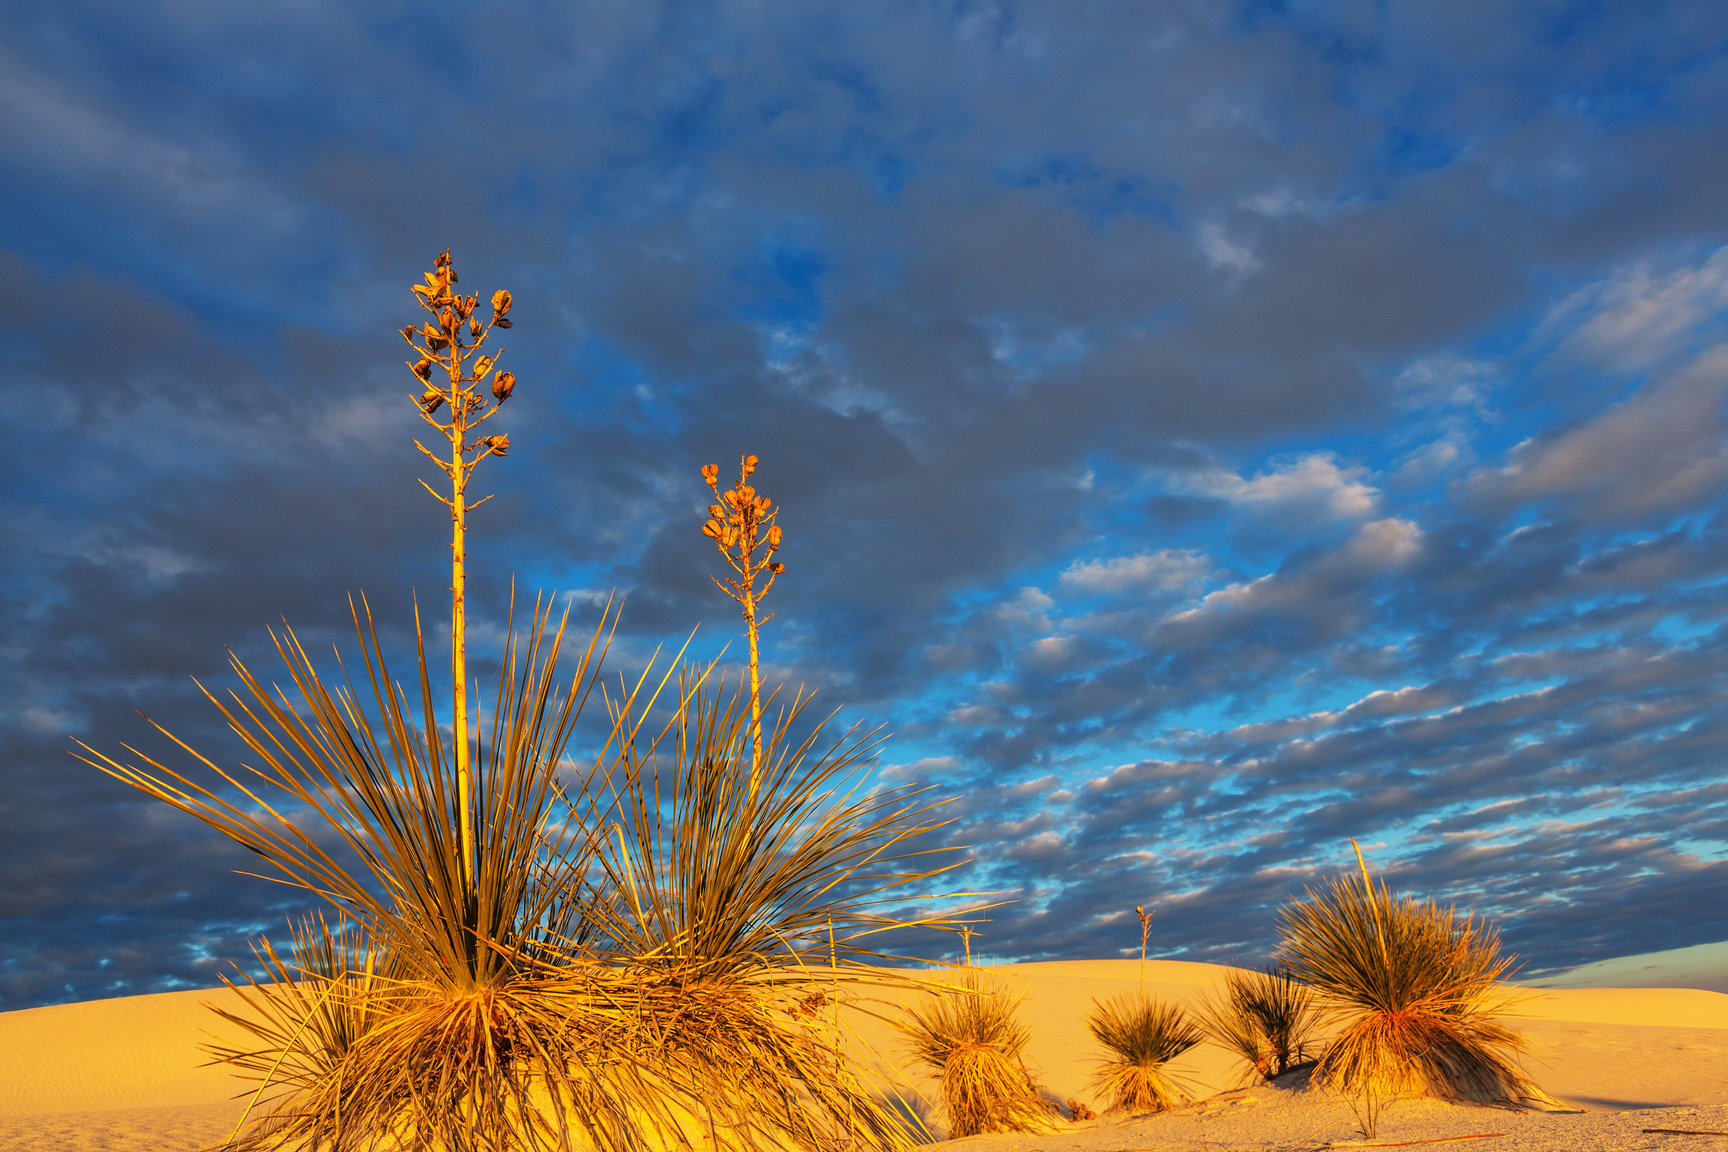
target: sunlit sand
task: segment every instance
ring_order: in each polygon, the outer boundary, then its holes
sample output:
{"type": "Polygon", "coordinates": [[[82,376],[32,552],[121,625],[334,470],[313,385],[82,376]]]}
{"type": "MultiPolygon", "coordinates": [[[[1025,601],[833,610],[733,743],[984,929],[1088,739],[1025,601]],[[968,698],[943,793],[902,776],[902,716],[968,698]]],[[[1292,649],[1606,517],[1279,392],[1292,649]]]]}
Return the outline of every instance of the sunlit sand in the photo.
{"type": "MultiPolygon", "coordinates": [[[[1706,990],[1646,988],[1535,989],[1514,1025],[1533,1042],[1527,1067],[1544,1088],[1582,1113],[1546,1113],[1401,1100],[1387,1110],[1377,1140],[1399,1141],[1500,1132],[1502,1140],[1447,1144],[1452,1147],[1543,1149],[1630,1149],[1672,1146],[1643,1128],[1728,1130],[1728,995],[1706,990]]],[[[201,1006],[222,993],[191,991],[0,1013],[0,1151],[173,1152],[209,1146],[229,1134],[244,1108],[247,1086],[220,1069],[201,1067],[200,1046],[222,1022],[201,1006]]],[[[1137,1118],[1106,1117],[1053,1135],[973,1137],[955,1146],[1100,1152],[1134,1148],[1306,1149],[1361,1139],[1343,1102],[1320,1092],[1270,1087],[1224,1092],[1234,1076],[1231,1056],[1208,1042],[1180,1058],[1172,1068],[1198,1102],[1171,1114],[1137,1118]]],[[[1137,960],[1101,960],[1005,965],[992,970],[1026,998],[1019,1011],[1033,1032],[1029,1055],[1039,1082],[1052,1099],[1098,1106],[1089,1082],[1098,1051],[1083,1022],[1092,1000],[1139,987],[1137,960]]],[[[936,1087],[905,1059],[904,1043],[885,1024],[855,1013],[856,1033],[876,1048],[885,1071],[906,1081],[912,1103],[942,1135],[936,1087]]],[[[1147,964],[1147,991],[1188,1002],[1217,983],[1223,970],[1211,965],[1153,960],[1147,964]]]]}

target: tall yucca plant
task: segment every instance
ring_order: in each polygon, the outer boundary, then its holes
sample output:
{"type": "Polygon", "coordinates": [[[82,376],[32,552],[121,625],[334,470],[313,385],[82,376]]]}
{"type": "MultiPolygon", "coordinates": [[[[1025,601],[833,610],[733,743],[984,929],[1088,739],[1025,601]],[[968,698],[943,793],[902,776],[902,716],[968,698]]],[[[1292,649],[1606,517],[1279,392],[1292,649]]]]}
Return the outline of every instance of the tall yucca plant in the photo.
{"type": "Polygon", "coordinates": [[[1402,1096],[1430,1094],[1449,1099],[1491,1103],[1554,1106],[1556,1101],[1529,1079],[1513,1058],[1526,1047],[1524,1039],[1495,1020],[1518,1000],[1505,986],[1516,961],[1500,952],[1498,936],[1490,926],[1450,909],[1395,896],[1371,878],[1358,848],[1358,875],[1335,877],[1282,911],[1278,959],[1292,977],[1312,987],[1323,999],[1323,1011],[1342,1027],[1321,1054],[1317,1079],[1355,1101],[1369,1136],[1382,1102],[1402,1096]]]}
{"type": "MultiPolygon", "coordinates": [[[[856,780],[874,741],[842,740],[831,752],[787,736],[804,703],[796,700],[765,745],[754,678],[749,722],[736,694],[728,704],[703,695],[694,677],[659,733],[642,734],[667,681],[647,672],[608,700],[611,726],[584,772],[565,755],[616,623],[609,603],[571,675],[559,670],[567,616],[539,604],[520,633],[512,610],[488,735],[470,732],[465,691],[465,514],[468,475],[479,460],[508,448],[504,436],[472,437],[515,382],[497,376],[489,409],[474,387],[496,357],[476,352],[494,328],[508,328],[509,293],[495,295],[490,326],[455,289],[447,252],[415,293],[436,322],[402,333],[421,356],[409,365],[427,388],[418,403],[430,422],[448,438],[448,459],[424,449],[451,479],[453,725],[447,748],[417,615],[418,694],[413,701],[391,677],[365,600],[349,607],[367,676],[326,684],[290,629],[272,633],[290,689],[270,685],[230,656],[241,687],[225,699],[199,686],[247,746],[254,762],[240,770],[225,768],[161,730],[198,764],[183,772],[129,748],[131,763],[80,745],[82,760],[209,824],[261,857],[266,876],[306,890],[334,907],[338,926],[302,924],[285,956],[262,942],[258,954],[270,982],[243,987],[249,1014],[233,1013],[253,1042],[215,1049],[216,1058],[261,1081],[253,1100],[264,1119],[228,1142],[256,1149],[446,1148],[450,1152],[586,1147],[613,1152],[704,1143],[741,1152],[765,1145],[828,1152],[839,1144],[903,1148],[911,1133],[862,1086],[837,1032],[816,1020],[842,981],[841,957],[869,953],[867,937],[896,924],[884,909],[894,890],[940,871],[907,845],[933,825],[926,804],[907,792],[872,792],[856,780]],[[826,983],[810,977],[819,923],[829,950],[826,983]]],[[[860,965],[843,971],[852,984],[871,979],[860,965]]]]}
{"type": "Polygon", "coordinates": [[[210,774],[202,782],[128,747],[140,764],[123,763],[84,746],[84,760],[220,830],[262,858],[270,876],[320,896],[353,920],[355,936],[327,946],[302,939],[286,964],[265,948],[266,967],[276,979],[311,981],[287,999],[268,992],[258,1050],[216,1053],[245,1072],[264,1070],[275,1098],[271,1122],[241,1141],[241,1146],[289,1148],[299,1139],[337,1148],[360,1147],[384,1134],[459,1149],[553,1146],[572,1115],[601,1147],[624,1149],[639,1126],[615,1101],[626,1097],[612,1062],[631,1047],[635,1017],[626,1004],[629,986],[570,947],[571,878],[587,867],[593,843],[557,781],[561,760],[610,633],[608,611],[567,682],[557,672],[564,626],[537,609],[523,641],[511,633],[473,796],[481,827],[471,885],[463,875],[456,799],[445,772],[424,648],[420,648],[420,724],[413,723],[408,697],[388,676],[374,626],[361,605],[352,614],[369,674],[369,703],[348,679],[328,689],[290,630],[275,637],[299,700],[265,685],[235,656],[230,662],[243,687],[224,700],[205,692],[256,758],[243,774],[230,772],[158,727],[210,774]],[[372,959],[355,973],[356,948],[372,959]]]}

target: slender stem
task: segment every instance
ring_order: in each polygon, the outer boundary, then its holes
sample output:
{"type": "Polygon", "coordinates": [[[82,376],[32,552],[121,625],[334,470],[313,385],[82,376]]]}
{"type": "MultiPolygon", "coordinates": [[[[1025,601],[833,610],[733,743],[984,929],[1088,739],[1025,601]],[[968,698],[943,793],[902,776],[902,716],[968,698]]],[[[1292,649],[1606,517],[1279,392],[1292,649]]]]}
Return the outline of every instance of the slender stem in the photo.
{"type": "Polygon", "coordinates": [[[465,570],[466,487],[467,469],[463,454],[468,421],[461,388],[462,362],[457,344],[452,341],[449,366],[452,416],[450,430],[453,481],[452,590],[451,622],[454,756],[456,768],[464,892],[472,894],[474,886],[474,863],[471,800],[471,780],[466,697],[465,570]]]}
{"type": "Polygon", "coordinates": [[[753,800],[757,791],[763,756],[758,635],[758,622],[756,616],[756,598],[754,592],[754,573],[751,569],[749,551],[745,550],[746,592],[744,611],[748,634],[753,748],[752,756],[751,795],[753,800]]]}

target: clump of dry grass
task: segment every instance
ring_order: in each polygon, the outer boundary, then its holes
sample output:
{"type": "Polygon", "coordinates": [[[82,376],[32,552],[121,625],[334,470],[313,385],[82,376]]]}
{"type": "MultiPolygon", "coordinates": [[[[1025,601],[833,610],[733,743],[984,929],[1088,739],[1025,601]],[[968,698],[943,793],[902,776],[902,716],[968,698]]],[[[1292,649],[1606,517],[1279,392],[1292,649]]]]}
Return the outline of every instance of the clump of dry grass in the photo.
{"type": "Polygon", "coordinates": [[[1185,1097],[1164,1069],[1166,1064],[1199,1043],[1204,1036],[1179,1007],[1139,993],[1123,993],[1102,1003],[1095,1002],[1086,1022],[1095,1039],[1110,1053],[1095,1075],[1095,1085],[1101,1096],[1110,1101],[1107,1111],[1133,1113],[1157,1112],[1181,1104],[1185,1097]]]}
{"type": "Polygon", "coordinates": [[[1383,1103],[1399,1097],[1428,1094],[1451,1100],[1534,1106],[1557,1105],[1514,1062],[1525,1040],[1493,1019],[1517,1001],[1504,984],[1516,961],[1502,952],[1494,929],[1453,909],[1393,896],[1385,884],[1372,881],[1358,851],[1359,875],[1334,878],[1283,910],[1278,958],[1293,978],[1313,987],[1324,999],[1323,1011],[1342,1026],[1321,1055],[1316,1078],[1354,1101],[1369,1137],[1383,1103]]]}
{"type": "Polygon", "coordinates": [[[951,1139],[991,1132],[1054,1132],[1054,1110],[1040,1095],[1022,1057],[1030,1036],[1028,1028],[1015,1017],[1018,999],[974,970],[969,970],[951,987],[932,991],[923,1003],[909,1006],[900,1026],[910,1039],[917,1057],[936,1070],[943,1092],[951,1139]]]}
{"type": "Polygon", "coordinates": [[[1314,991],[1277,967],[1266,971],[1232,970],[1226,976],[1222,997],[1204,999],[1195,1016],[1203,1031],[1216,1043],[1239,1056],[1245,1065],[1238,1085],[1279,1077],[1305,1061],[1317,1013],[1314,991]]]}

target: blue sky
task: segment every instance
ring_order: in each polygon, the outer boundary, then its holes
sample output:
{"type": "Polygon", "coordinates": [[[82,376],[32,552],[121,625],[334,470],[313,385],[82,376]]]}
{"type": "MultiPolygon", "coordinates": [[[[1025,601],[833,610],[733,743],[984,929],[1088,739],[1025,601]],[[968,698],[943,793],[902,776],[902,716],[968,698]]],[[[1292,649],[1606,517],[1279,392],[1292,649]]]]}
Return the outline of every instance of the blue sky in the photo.
{"type": "Polygon", "coordinates": [[[400,644],[411,603],[443,594],[443,512],[423,491],[397,328],[415,318],[408,286],[449,246],[466,285],[516,294],[509,458],[486,464],[476,534],[476,629],[497,634],[511,580],[593,601],[624,593],[623,664],[701,625],[693,651],[710,656],[737,633],[731,606],[710,584],[700,465],[755,452],[788,536],[765,654],[772,675],[892,730],[879,774],[952,794],[950,840],[973,850],[964,884],[1003,893],[977,946],[1003,958],[1111,956],[1138,944],[1133,904],[1153,905],[1161,955],[1252,962],[1270,948],[1276,906],[1348,859],[1354,836],[1401,889],[1495,915],[1509,944],[1537,969],[1726,939],[1728,450],[1728,13],[1718,4],[581,3],[471,7],[361,3],[7,6],[0,70],[0,375],[11,427],[0,495],[0,1008],[203,984],[296,906],[278,890],[230,873],[242,853],[70,759],[70,741],[148,743],[141,711],[217,754],[238,755],[188,678],[223,685],[227,648],[262,662],[268,626],[285,617],[316,645],[342,641],[347,592],[364,590],[400,644]]]}

